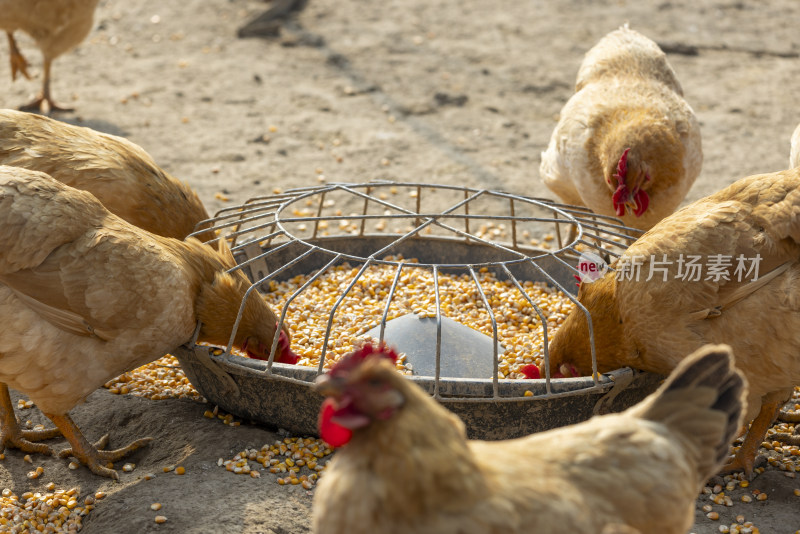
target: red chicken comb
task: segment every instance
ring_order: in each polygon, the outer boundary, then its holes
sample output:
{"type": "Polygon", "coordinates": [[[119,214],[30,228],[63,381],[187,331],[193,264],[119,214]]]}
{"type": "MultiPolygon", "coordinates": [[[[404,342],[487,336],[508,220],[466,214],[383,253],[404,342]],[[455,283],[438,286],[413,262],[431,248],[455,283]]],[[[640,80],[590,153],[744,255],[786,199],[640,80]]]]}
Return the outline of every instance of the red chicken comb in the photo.
{"type": "Polygon", "coordinates": [[[625,186],[625,179],[627,175],[627,163],[628,155],[631,149],[630,148],[626,148],[620,158],[617,165],[617,173],[612,175],[618,179],[618,185],[625,186]]]}
{"type": "Polygon", "coordinates": [[[634,214],[638,217],[642,215],[647,209],[649,205],[649,196],[644,190],[638,190],[634,196],[634,201],[636,205],[634,210],[634,214]]]}
{"type": "Polygon", "coordinates": [[[388,346],[383,342],[374,346],[370,341],[361,347],[346,355],[332,367],[330,373],[346,372],[351,370],[367,359],[373,357],[383,357],[390,360],[395,363],[399,356],[396,350],[388,346]]]}
{"type": "Polygon", "coordinates": [[[541,377],[539,369],[536,365],[528,364],[520,368],[520,372],[525,375],[526,379],[540,379],[541,377]]]}

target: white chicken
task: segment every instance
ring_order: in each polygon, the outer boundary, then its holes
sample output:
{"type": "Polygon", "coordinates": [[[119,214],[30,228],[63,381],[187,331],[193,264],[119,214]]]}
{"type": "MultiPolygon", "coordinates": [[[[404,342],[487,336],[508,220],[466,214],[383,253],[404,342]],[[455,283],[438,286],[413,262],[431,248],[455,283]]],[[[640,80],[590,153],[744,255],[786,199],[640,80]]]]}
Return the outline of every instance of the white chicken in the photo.
{"type": "Polygon", "coordinates": [[[578,73],[576,91],[563,108],[547,149],[541,156],[540,174],[545,184],[566,203],[585,206],[600,214],[620,217],[627,226],[647,230],[677,208],[700,172],[703,160],[699,126],[693,110],[684,99],[682,88],[665,55],[655,43],[626,25],[606,36],[587,53],[578,73]]]}

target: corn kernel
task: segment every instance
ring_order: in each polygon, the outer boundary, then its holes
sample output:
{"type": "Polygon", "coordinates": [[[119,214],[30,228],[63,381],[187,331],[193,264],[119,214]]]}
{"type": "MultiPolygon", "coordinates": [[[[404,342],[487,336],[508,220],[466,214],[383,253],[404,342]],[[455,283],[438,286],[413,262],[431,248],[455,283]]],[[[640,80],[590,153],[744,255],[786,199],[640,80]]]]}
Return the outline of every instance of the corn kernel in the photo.
{"type": "Polygon", "coordinates": [[[177,475],[181,475],[185,474],[186,471],[184,467],[182,466],[180,466],[175,469],[175,474],[177,475]]]}
{"type": "Polygon", "coordinates": [[[166,522],[167,520],[166,516],[161,515],[157,515],[156,517],[155,515],[154,521],[159,524],[162,524],[166,522]]]}
{"type": "Polygon", "coordinates": [[[161,503],[154,503],[150,505],[150,509],[154,511],[157,511],[161,509],[162,507],[161,503]]]}

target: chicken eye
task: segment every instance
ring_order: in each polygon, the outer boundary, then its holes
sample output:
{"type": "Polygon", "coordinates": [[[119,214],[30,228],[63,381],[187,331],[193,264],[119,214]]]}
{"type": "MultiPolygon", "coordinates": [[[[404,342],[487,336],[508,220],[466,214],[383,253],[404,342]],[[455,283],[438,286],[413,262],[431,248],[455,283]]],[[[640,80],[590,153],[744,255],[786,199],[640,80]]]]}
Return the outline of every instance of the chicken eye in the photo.
{"type": "Polygon", "coordinates": [[[383,386],[384,382],[378,378],[372,378],[367,381],[368,385],[373,388],[379,388],[383,386]]]}

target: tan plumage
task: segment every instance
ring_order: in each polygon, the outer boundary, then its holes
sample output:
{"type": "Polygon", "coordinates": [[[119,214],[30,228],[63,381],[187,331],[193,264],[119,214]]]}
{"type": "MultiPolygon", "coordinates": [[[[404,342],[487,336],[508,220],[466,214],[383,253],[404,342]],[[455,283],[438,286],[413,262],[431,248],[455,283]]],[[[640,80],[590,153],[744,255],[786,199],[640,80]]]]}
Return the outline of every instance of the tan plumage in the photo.
{"type": "MultiPolygon", "coordinates": [[[[50,448],[26,442],[26,433],[18,428],[8,394],[7,385],[27,395],[60,429],[73,446],[73,453],[96,473],[116,477],[114,472],[104,467],[109,455],[92,449],[66,415],[73,406],[112,377],[156,359],[191,338],[199,318],[204,323],[198,339],[226,346],[240,303],[251,284],[240,270],[227,273],[236,263],[224,244],[219,252],[191,237],[185,241],[151,235],[110,213],[91,194],[63,185],[45,174],[14,167],[0,166],[0,305],[0,427],[0,447],[15,446],[29,451],[50,452],[50,448]]],[[[249,298],[233,345],[271,346],[276,330],[277,317],[261,298],[249,298]]]]}
{"type": "Polygon", "coordinates": [[[683,98],[683,91],[665,55],[653,41],[625,26],[607,35],[587,53],[578,73],[576,91],[563,108],[547,149],[542,155],[540,174],[545,184],[566,203],[585,206],[600,214],[618,215],[612,197],[620,182],[615,175],[624,152],[628,148],[626,185],[629,195],[623,195],[626,205],[622,219],[626,225],[647,230],[678,207],[700,171],[702,164],[701,140],[698,123],[693,111],[683,98]],[[640,189],[649,196],[649,207],[638,217],[633,212],[633,196],[640,189]]]}
{"type": "MultiPolygon", "coordinates": [[[[68,124],[35,114],[8,110],[0,110],[0,165],[15,166],[46,173],[69,186],[91,192],[111,212],[133,224],[158,235],[182,239],[194,231],[198,223],[210,217],[195,191],[160,168],[142,148],[123,138],[68,124]]],[[[203,241],[211,239],[214,235],[209,232],[196,236],[203,241]]]]}
{"type": "Polygon", "coordinates": [[[34,111],[72,111],[67,108],[62,108],[54,103],[50,94],[51,65],[54,59],[75,47],[85,39],[92,27],[94,12],[99,0],[0,0],[0,29],[5,30],[8,38],[12,76],[15,80],[18,72],[29,78],[27,71],[28,63],[18,50],[13,34],[16,30],[21,30],[32,37],[42,52],[44,73],[42,89],[37,98],[22,108],[34,111]]]}
{"type": "MultiPolygon", "coordinates": [[[[651,229],[626,251],[615,266],[625,277],[619,280],[613,271],[597,282],[581,284],[578,297],[591,314],[600,373],[624,366],[667,374],[690,352],[707,343],[727,343],[733,348],[737,365],[750,383],[748,422],[757,416],[744,445],[729,469],[743,469],[751,475],[755,453],[781,402],[790,396],[794,385],[800,384],[800,235],[800,167],[786,171],[747,177],[710,196],[686,206],[651,229]],[[716,276],[707,266],[721,260],[727,264],[727,280],[716,276]],[[698,281],[696,270],[687,266],[690,261],[702,267],[698,281]],[[749,272],[756,257],[760,258],[757,272],[749,272]],[[635,267],[622,267],[640,263],[638,282],[635,267]]],[[[591,365],[587,323],[581,311],[572,312],[555,334],[550,347],[551,372],[568,371],[571,364],[579,374],[591,374],[591,365]]]]}
{"type": "Polygon", "coordinates": [[[622,413],[596,417],[586,422],[517,439],[493,442],[466,440],[463,422],[395,370],[385,357],[369,357],[349,373],[330,372],[317,387],[337,403],[352,402],[341,420],[342,426],[368,416],[371,422],[354,430],[352,438],[330,462],[314,496],[314,531],[318,534],[522,534],[653,532],[685,534],[694,522],[695,499],[706,479],[719,467],[739,426],[745,387],[740,374],[734,370],[728,347],[708,347],[687,358],[664,385],[642,403],[622,413]],[[654,491],[660,498],[656,506],[652,501],[654,491]]]}
{"type": "Polygon", "coordinates": [[[794,168],[800,166],[800,126],[799,124],[793,133],[791,138],[790,161],[789,168],[794,168]]]}

